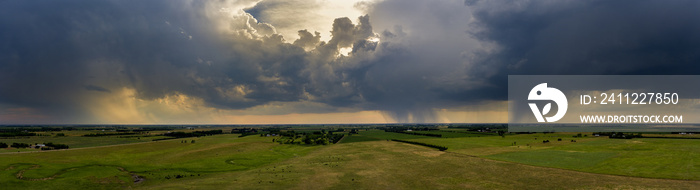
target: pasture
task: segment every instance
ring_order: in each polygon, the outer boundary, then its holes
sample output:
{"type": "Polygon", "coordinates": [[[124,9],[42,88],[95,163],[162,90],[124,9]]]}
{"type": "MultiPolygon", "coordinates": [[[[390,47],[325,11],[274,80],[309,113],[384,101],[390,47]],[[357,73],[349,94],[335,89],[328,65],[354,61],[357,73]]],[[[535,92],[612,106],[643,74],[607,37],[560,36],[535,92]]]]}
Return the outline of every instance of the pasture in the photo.
{"type": "Polygon", "coordinates": [[[113,136],[91,137],[115,146],[93,147],[70,150],[0,154],[0,183],[4,189],[78,189],[83,188],[122,189],[126,188],[147,189],[225,188],[230,189],[378,189],[512,189],[516,188],[545,189],[578,188],[623,189],[656,188],[693,189],[700,187],[700,167],[695,160],[700,157],[700,141],[692,139],[611,139],[604,137],[576,137],[568,133],[532,134],[474,137],[432,137],[362,129],[358,134],[348,135],[337,144],[312,146],[308,145],[283,144],[272,142],[273,138],[254,135],[239,138],[237,133],[159,141],[145,140],[136,144],[121,144],[130,142],[109,142],[113,136]],[[447,151],[387,140],[401,139],[450,147],[447,151]]]}

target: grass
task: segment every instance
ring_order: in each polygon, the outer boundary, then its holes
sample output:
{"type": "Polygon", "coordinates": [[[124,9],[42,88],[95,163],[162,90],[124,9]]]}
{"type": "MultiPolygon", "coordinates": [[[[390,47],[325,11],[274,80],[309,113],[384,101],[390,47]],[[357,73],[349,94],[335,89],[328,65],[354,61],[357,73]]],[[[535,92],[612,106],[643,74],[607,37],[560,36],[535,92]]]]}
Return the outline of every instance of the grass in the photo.
{"type": "Polygon", "coordinates": [[[274,163],[250,170],[230,172],[193,178],[184,178],[174,183],[162,183],[142,188],[157,189],[201,188],[206,189],[226,187],[264,189],[438,189],[560,189],[564,188],[599,189],[630,189],[653,188],[691,189],[700,185],[698,181],[682,181],[613,176],[578,172],[558,169],[537,167],[466,156],[403,143],[387,141],[368,141],[370,142],[345,143],[322,147],[306,155],[274,163]]]}
{"type": "MultiPolygon", "coordinates": [[[[127,188],[146,189],[218,189],[222,188],[289,189],[537,189],[579,188],[584,189],[627,189],[654,188],[693,189],[700,186],[700,180],[700,165],[697,161],[700,156],[700,141],[691,139],[609,139],[605,137],[574,138],[568,133],[510,135],[504,136],[439,138],[369,130],[345,137],[341,143],[325,146],[283,145],[272,142],[272,137],[250,136],[239,138],[237,134],[230,134],[103,147],[19,154],[0,154],[0,183],[4,189],[123,189],[127,188]],[[450,147],[446,152],[415,145],[390,141],[384,139],[402,139],[450,147]],[[137,184],[133,183],[132,175],[143,176],[146,180],[137,184]],[[547,139],[551,143],[541,143],[547,139]],[[23,179],[16,178],[20,173],[23,179]]],[[[109,142],[114,137],[95,137],[109,142]]]]}
{"type": "Polygon", "coordinates": [[[700,180],[700,165],[697,161],[700,157],[700,140],[694,139],[665,139],[649,138],[627,139],[610,139],[606,137],[594,137],[590,134],[586,137],[574,138],[575,133],[529,134],[480,137],[476,138],[472,137],[440,138],[394,133],[389,133],[377,130],[359,132],[361,136],[353,137],[361,141],[370,140],[366,137],[380,138],[399,137],[413,141],[449,147],[448,152],[452,152],[491,159],[520,163],[537,166],[551,167],[596,173],[642,177],[690,180],[700,180]],[[549,143],[542,143],[543,140],[549,140],[549,143]]]}
{"type": "Polygon", "coordinates": [[[364,136],[359,134],[354,134],[350,135],[346,135],[339,143],[352,143],[356,142],[373,141],[379,140],[381,139],[373,138],[368,136],[364,136]]]}
{"type": "Polygon", "coordinates": [[[374,141],[381,140],[402,139],[415,139],[436,138],[434,137],[430,137],[418,135],[414,135],[398,133],[389,132],[385,132],[382,130],[369,130],[367,131],[360,131],[359,134],[346,135],[346,137],[339,143],[351,143],[355,142],[374,141]]]}
{"type": "Polygon", "coordinates": [[[471,138],[425,138],[413,140],[420,142],[448,147],[448,151],[468,155],[538,166],[550,167],[597,173],[643,177],[691,180],[700,180],[700,164],[696,163],[700,156],[700,141],[692,139],[658,139],[650,138],[628,139],[610,139],[606,137],[594,137],[574,138],[567,134],[556,133],[558,134],[534,134],[471,138]],[[542,143],[543,140],[549,140],[549,143],[542,143]],[[578,142],[570,142],[574,139],[578,142]],[[558,141],[559,137],[563,141],[558,141]]]}
{"type": "Polygon", "coordinates": [[[571,169],[582,171],[599,173],[645,177],[693,180],[700,180],[700,165],[696,161],[700,156],[700,141],[688,139],[604,139],[594,141],[554,147],[548,149],[523,152],[511,152],[486,156],[488,158],[519,162],[533,165],[571,169]]]}
{"type": "MultiPolygon", "coordinates": [[[[126,144],[140,142],[148,142],[154,139],[164,137],[143,137],[121,138],[117,136],[92,137],[70,136],[60,137],[50,136],[33,136],[35,137],[24,138],[20,138],[0,139],[0,141],[8,144],[12,144],[14,142],[18,143],[37,144],[52,142],[54,143],[65,144],[72,148],[92,147],[97,146],[101,146],[121,144],[126,144]]],[[[4,152],[31,151],[38,151],[37,149],[23,148],[19,149],[15,148],[9,148],[5,149],[0,149],[0,153],[4,152]]]]}
{"type": "Polygon", "coordinates": [[[63,151],[42,152],[29,154],[16,154],[0,155],[0,182],[10,189],[42,189],[50,187],[64,189],[90,188],[96,186],[104,188],[122,188],[126,186],[134,186],[131,182],[129,172],[143,176],[147,179],[143,184],[155,184],[171,182],[178,175],[189,177],[214,174],[224,172],[247,170],[305,154],[319,147],[306,146],[280,145],[276,143],[268,142],[269,138],[251,136],[239,139],[234,135],[219,135],[207,137],[186,139],[188,143],[182,143],[180,139],[139,144],[63,151]],[[40,181],[30,181],[17,179],[16,174],[23,170],[23,177],[31,179],[37,179],[55,176],[55,179],[40,181]],[[114,173],[103,174],[91,172],[93,167],[109,168],[105,171],[118,171],[114,173]],[[94,183],[95,180],[113,180],[115,183],[94,183]],[[105,175],[115,178],[103,179],[105,175]],[[197,143],[189,143],[192,139],[197,143]],[[90,176],[77,175],[82,173],[90,176]],[[126,171],[119,171],[121,167],[126,171]],[[54,185],[45,186],[49,183],[54,185]]]}

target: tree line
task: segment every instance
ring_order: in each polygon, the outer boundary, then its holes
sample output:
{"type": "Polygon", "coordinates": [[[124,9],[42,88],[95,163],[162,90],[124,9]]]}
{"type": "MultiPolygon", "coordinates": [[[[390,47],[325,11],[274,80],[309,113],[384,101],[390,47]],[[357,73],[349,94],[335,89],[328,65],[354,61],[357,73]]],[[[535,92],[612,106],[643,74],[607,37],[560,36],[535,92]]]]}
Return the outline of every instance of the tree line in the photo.
{"type": "Polygon", "coordinates": [[[435,148],[441,151],[444,151],[448,149],[447,147],[438,145],[429,144],[420,142],[410,141],[395,139],[390,139],[393,141],[401,142],[406,143],[418,145],[424,146],[432,148],[435,148]]]}
{"type": "MultiPolygon", "coordinates": [[[[69,147],[68,145],[55,143],[54,143],[51,142],[43,144],[46,146],[41,147],[41,150],[45,150],[62,149],[68,149],[69,147]]],[[[31,144],[23,143],[17,143],[15,142],[9,145],[7,143],[1,142],[0,143],[0,148],[6,148],[10,147],[15,148],[28,148],[32,146],[31,144]]],[[[36,147],[39,148],[39,146],[36,147]]],[[[37,145],[39,144],[34,144],[37,145]]]]}
{"type": "Polygon", "coordinates": [[[219,134],[223,134],[223,131],[221,130],[211,130],[207,131],[196,131],[188,133],[186,132],[174,132],[162,134],[165,136],[173,137],[178,138],[199,137],[204,136],[209,136],[219,134]]]}

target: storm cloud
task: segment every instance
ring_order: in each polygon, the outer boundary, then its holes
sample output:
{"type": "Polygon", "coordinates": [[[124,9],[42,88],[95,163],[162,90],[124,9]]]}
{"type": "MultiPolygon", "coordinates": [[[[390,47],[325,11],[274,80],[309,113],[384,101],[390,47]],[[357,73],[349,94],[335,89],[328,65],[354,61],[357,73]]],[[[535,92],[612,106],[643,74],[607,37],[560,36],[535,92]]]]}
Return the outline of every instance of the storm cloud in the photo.
{"type": "Polygon", "coordinates": [[[515,3],[500,1],[480,1],[473,3],[476,31],[471,32],[478,40],[496,43],[498,51],[479,56],[475,61],[481,63],[482,69],[474,70],[479,72],[505,74],[621,74],[654,75],[695,74],[700,73],[700,35],[700,17],[695,12],[700,6],[700,1],[648,1],[522,1],[515,3]]]}
{"type": "Polygon", "coordinates": [[[173,102],[191,101],[201,103],[201,108],[183,103],[187,109],[246,110],[257,109],[254,114],[326,113],[371,110],[382,111],[398,122],[435,122],[438,109],[455,109],[505,101],[507,94],[507,74],[700,74],[700,16],[694,13],[700,6],[696,1],[405,1],[390,0],[358,3],[353,6],[365,14],[359,17],[341,17],[327,20],[324,24],[331,31],[316,31],[318,23],[304,28],[305,18],[318,17],[325,5],[311,2],[259,1],[100,1],[68,0],[64,1],[1,1],[0,8],[0,105],[31,109],[33,113],[50,116],[49,122],[102,122],[94,117],[93,101],[107,101],[118,95],[142,101],[173,102]],[[272,110],[277,105],[289,105],[272,110]]]}

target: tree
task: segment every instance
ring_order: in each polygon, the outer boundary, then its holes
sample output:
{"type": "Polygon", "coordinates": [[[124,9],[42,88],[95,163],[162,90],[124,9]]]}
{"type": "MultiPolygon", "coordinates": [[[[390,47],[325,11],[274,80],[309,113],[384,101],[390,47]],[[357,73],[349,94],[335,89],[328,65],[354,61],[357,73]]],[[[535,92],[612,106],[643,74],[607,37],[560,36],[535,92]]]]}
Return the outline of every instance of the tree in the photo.
{"type": "Polygon", "coordinates": [[[505,132],[505,131],[500,130],[497,132],[499,136],[504,136],[505,132]]]}
{"type": "Polygon", "coordinates": [[[311,144],[309,145],[314,144],[314,142],[311,138],[305,137],[307,138],[303,138],[305,139],[303,140],[305,144],[311,144]]]}
{"type": "Polygon", "coordinates": [[[55,143],[49,142],[50,143],[45,143],[46,147],[52,147],[54,149],[68,149],[69,147],[68,145],[55,143]]]}
{"type": "Polygon", "coordinates": [[[29,144],[23,143],[14,143],[9,147],[20,148],[25,148],[30,146],[29,144]]]}
{"type": "Polygon", "coordinates": [[[320,138],[316,140],[316,144],[320,144],[325,145],[329,144],[329,141],[327,139],[323,138],[320,138]]]}
{"type": "Polygon", "coordinates": [[[7,148],[8,146],[9,145],[3,142],[0,142],[0,148],[7,148]]]}

